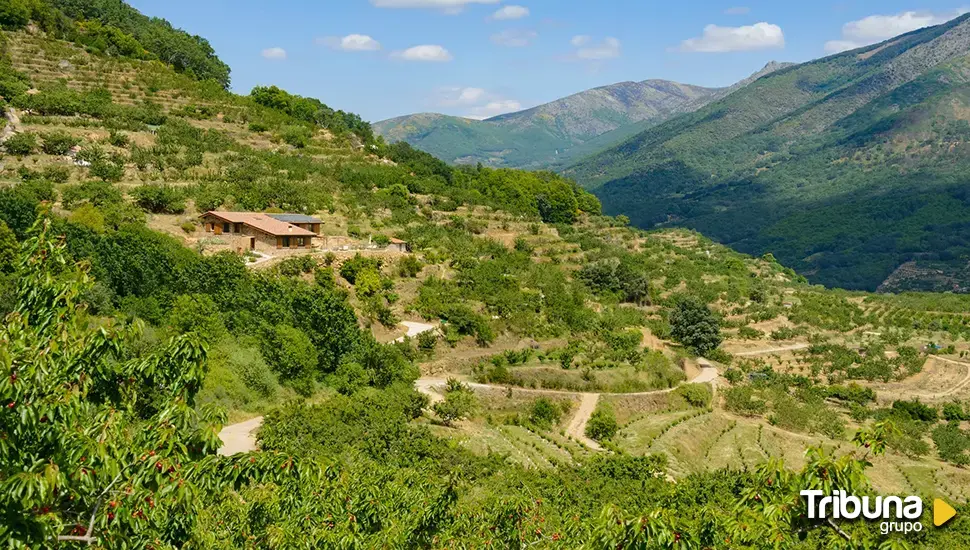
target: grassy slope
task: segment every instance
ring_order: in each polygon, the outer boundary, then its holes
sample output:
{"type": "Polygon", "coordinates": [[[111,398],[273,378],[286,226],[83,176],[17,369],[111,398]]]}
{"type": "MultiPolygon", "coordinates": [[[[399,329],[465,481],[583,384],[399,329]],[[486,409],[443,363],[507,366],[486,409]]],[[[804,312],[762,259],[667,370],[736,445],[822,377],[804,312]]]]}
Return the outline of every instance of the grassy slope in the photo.
{"type": "Polygon", "coordinates": [[[769,251],[818,282],[852,288],[874,289],[902,262],[928,253],[947,260],[967,253],[965,228],[970,215],[957,179],[970,158],[965,142],[967,52],[968,46],[966,17],[942,26],[915,32],[882,44],[777,71],[739,91],[692,114],[683,115],[586,160],[566,171],[588,187],[596,188],[608,212],[626,214],[640,226],[671,222],[690,226],[752,254],[769,251]]]}

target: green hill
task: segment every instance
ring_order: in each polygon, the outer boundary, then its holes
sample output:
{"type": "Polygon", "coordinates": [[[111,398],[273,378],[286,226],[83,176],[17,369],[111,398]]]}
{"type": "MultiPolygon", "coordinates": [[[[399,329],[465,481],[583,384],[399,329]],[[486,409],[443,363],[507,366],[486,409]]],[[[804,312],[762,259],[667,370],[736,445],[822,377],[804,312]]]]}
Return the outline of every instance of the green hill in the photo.
{"type": "MultiPolygon", "coordinates": [[[[970,250],[970,210],[963,182],[970,158],[968,123],[970,24],[966,16],[940,26],[924,29],[872,46],[779,70],[693,113],[680,116],[570,167],[565,173],[599,194],[607,212],[627,214],[635,224],[646,227],[667,223],[692,227],[743,251],[760,254],[769,251],[816,282],[849,288],[875,289],[902,263],[912,260],[950,263],[955,269],[970,250]]],[[[956,286],[964,290],[969,284],[965,279],[956,286]]]]}
{"type": "Polygon", "coordinates": [[[582,145],[600,136],[627,127],[642,128],[657,124],[673,115],[698,108],[720,90],[687,85],[661,80],[648,80],[641,82],[624,82],[585,91],[528,110],[502,115],[481,121],[430,113],[405,116],[374,123],[375,132],[391,142],[404,141],[451,163],[460,164],[482,163],[486,165],[525,168],[541,168],[565,164],[591,151],[582,145]]]}

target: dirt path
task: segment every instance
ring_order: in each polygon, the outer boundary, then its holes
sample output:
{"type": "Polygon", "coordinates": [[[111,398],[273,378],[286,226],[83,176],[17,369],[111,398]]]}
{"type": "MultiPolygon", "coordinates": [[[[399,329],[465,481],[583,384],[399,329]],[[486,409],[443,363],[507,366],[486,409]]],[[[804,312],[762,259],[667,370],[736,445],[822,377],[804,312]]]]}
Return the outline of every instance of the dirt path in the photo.
{"type": "Polygon", "coordinates": [[[0,132],[0,144],[8,140],[16,131],[20,123],[20,120],[14,108],[8,108],[5,113],[5,117],[7,120],[7,125],[0,132]]]}
{"type": "Polygon", "coordinates": [[[917,396],[929,399],[941,399],[953,394],[966,387],[970,386],[970,363],[934,356],[935,359],[943,362],[962,366],[967,369],[967,373],[965,377],[951,388],[943,392],[927,394],[920,394],[917,396]]]}
{"type": "Polygon", "coordinates": [[[566,429],[567,435],[587,446],[595,450],[602,450],[602,447],[595,441],[589,438],[585,434],[585,429],[588,422],[597,405],[600,395],[595,393],[585,393],[581,395],[581,402],[579,407],[566,429]]]}
{"type": "Polygon", "coordinates": [[[406,338],[414,338],[425,332],[435,330],[435,326],[430,324],[410,321],[403,321],[399,324],[407,328],[406,336],[402,336],[394,340],[396,342],[404,342],[406,338]]]}
{"type": "Polygon", "coordinates": [[[809,348],[812,344],[804,343],[800,343],[787,346],[758,350],[754,350],[735,353],[732,355],[739,357],[746,357],[762,355],[766,355],[779,352],[800,350],[809,348]]]}
{"type": "MultiPolygon", "coordinates": [[[[514,388],[514,391],[546,395],[551,394],[574,396],[580,396],[581,403],[566,429],[567,434],[574,439],[595,450],[602,450],[598,444],[585,436],[585,428],[602,394],[523,388],[514,388]]],[[[255,450],[256,445],[253,433],[262,423],[262,416],[247,421],[224,427],[219,435],[224,443],[223,447],[219,450],[219,454],[228,455],[255,450]]],[[[444,399],[441,389],[447,385],[447,379],[439,378],[419,378],[414,385],[417,391],[428,396],[432,405],[444,399]]],[[[710,383],[715,393],[717,388],[718,370],[714,363],[701,358],[697,361],[702,372],[689,383],[710,383]]],[[[498,390],[506,390],[507,386],[493,385],[470,382],[464,383],[471,388],[498,390]]],[[[625,396],[642,396],[662,394],[674,391],[677,387],[654,391],[619,394],[625,396]]],[[[410,323],[418,328],[430,326],[419,323],[410,323]]],[[[970,372],[967,379],[963,382],[970,383],[970,372]]]]}
{"type": "Polygon", "coordinates": [[[256,450],[256,441],[254,433],[261,425],[263,420],[263,416],[259,416],[244,422],[226,426],[220,431],[219,436],[224,445],[218,450],[218,454],[225,456],[256,450]]]}

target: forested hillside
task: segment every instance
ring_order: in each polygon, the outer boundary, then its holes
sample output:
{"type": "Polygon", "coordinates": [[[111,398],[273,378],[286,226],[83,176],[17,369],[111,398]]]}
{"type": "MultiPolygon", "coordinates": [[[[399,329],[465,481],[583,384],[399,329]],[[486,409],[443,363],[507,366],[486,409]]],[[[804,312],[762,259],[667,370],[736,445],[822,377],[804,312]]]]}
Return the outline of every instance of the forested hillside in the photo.
{"type": "Polygon", "coordinates": [[[451,163],[462,164],[482,163],[487,166],[538,169],[568,164],[588,151],[583,145],[602,135],[632,127],[643,128],[655,125],[674,115],[700,107],[720,90],[660,80],[649,80],[641,82],[625,82],[592,89],[526,110],[497,116],[481,121],[429,113],[404,116],[375,123],[375,131],[390,142],[404,141],[451,163]]]}
{"type": "Polygon", "coordinates": [[[635,224],[646,227],[664,223],[689,226],[741,250],[758,254],[770,252],[811,280],[831,286],[875,290],[900,264],[915,260],[906,276],[893,277],[888,289],[925,288],[965,291],[969,281],[961,277],[968,249],[966,227],[970,217],[962,182],[968,159],[965,133],[970,22],[964,16],[944,25],[920,30],[882,43],[776,71],[710,105],[648,130],[565,171],[601,197],[607,212],[628,214],[635,224]],[[950,276],[938,277],[931,272],[944,266],[950,276]],[[920,265],[927,265],[922,278],[917,275],[920,265]]]}
{"type": "Polygon", "coordinates": [[[45,32],[38,22],[22,21],[1,35],[0,96],[5,121],[0,140],[0,462],[0,540],[9,548],[665,548],[962,548],[970,546],[970,429],[970,322],[968,297],[939,294],[874,295],[815,287],[771,256],[749,257],[685,229],[644,231],[601,213],[598,199],[559,174],[477,166],[456,167],[403,143],[388,145],[357,116],[269,85],[240,96],[181,67],[45,32]],[[880,533],[878,522],[807,519],[803,489],[868,495],[920,495],[926,504],[919,534],[880,533]],[[257,252],[230,247],[227,234],[204,228],[199,216],[212,209],[245,213],[313,215],[322,223],[312,247],[257,252]],[[945,498],[960,511],[946,527],[931,527],[931,498],[945,498]],[[231,453],[228,434],[241,435],[250,450],[231,453]]]}

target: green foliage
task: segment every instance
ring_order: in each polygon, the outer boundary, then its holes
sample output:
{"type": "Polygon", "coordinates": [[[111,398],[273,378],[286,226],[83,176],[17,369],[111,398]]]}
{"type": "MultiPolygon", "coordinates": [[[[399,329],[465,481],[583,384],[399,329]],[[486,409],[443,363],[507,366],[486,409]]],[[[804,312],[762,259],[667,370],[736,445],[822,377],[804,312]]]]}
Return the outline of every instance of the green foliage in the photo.
{"type": "Polygon", "coordinates": [[[0,273],[10,273],[14,271],[15,263],[19,250],[19,244],[13,231],[8,227],[6,223],[0,220],[0,273]]]}
{"type": "Polygon", "coordinates": [[[159,214],[182,214],[185,210],[185,203],[182,192],[174,186],[162,184],[154,184],[150,183],[138,186],[132,190],[132,195],[139,206],[149,212],[159,214]]]}
{"type": "Polygon", "coordinates": [[[9,0],[0,5],[0,27],[10,30],[20,29],[26,26],[29,21],[31,12],[29,4],[24,0],[9,0]]]}
{"type": "Polygon", "coordinates": [[[453,422],[467,418],[477,409],[477,400],[473,391],[465,385],[453,379],[449,379],[447,389],[445,393],[443,401],[434,404],[433,409],[435,413],[442,421],[446,425],[451,425],[453,422]]]}
{"type": "Polygon", "coordinates": [[[28,132],[21,132],[13,135],[6,140],[3,145],[6,151],[10,154],[22,157],[34,153],[37,147],[37,140],[35,134],[28,132]]]}
{"type": "Polygon", "coordinates": [[[700,407],[705,408],[709,406],[711,402],[712,396],[709,385],[703,384],[682,384],[675,390],[675,394],[681,396],[691,407],[700,407]]]}
{"type": "Polygon", "coordinates": [[[40,135],[43,141],[41,148],[44,153],[52,155],[66,155],[72,148],[80,143],[80,139],[72,136],[64,132],[53,132],[40,135]]]}
{"type": "MultiPolygon", "coordinates": [[[[151,354],[129,357],[123,344],[133,336],[133,326],[114,326],[92,329],[79,298],[92,285],[89,277],[66,260],[63,247],[52,238],[49,219],[37,225],[21,256],[17,310],[7,317],[2,330],[6,356],[0,367],[0,397],[6,409],[2,425],[5,436],[0,447],[0,514],[0,537],[16,546],[45,546],[64,532],[62,525],[77,526],[72,534],[100,541],[112,536],[128,538],[132,534],[173,544],[180,537],[172,524],[154,518],[176,515],[184,519],[183,527],[191,529],[194,487],[205,468],[199,461],[219,446],[216,434],[220,417],[194,408],[194,399],[206,374],[205,349],[188,336],[174,339],[151,354]],[[59,342],[58,353],[44,353],[52,341],[59,342]],[[65,381],[70,381],[71,391],[64,392],[65,381]],[[92,523],[99,530],[89,532],[92,523]]],[[[205,481],[217,485],[221,482],[214,476],[205,481]]]]}
{"type": "Polygon", "coordinates": [[[719,319],[704,303],[691,296],[679,299],[669,315],[671,334],[673,338],[699,353],[704,354],[710,353],[720,345],[722,339],[720,334],[719,319]]]}
{"type": "Polygon", "coordinates": [[[558,423],[563,412],[561,406],[547,398],[543,397],[535,400],[532,405],[529,416],[530,423],[539,428],[545,430],[551,429],[554,425],[558,423]]]}
{"type": "Polygon", "coordinates": [[[585,430],[586,437],[602,442],[607,441],[613,438],[619,430],[619,426],[616,419],[615,413],[610,405],[606,404],[601,404],[593,413],[587,423],[585,430]]]}
{"type": "Polygon", "coordinates": [[[99,207],[122,202],[123,198],[121,193],[115,186],[108,182],[92,180],[66,186],[62,190],[62,201],[65,208],[71,209],[75,208],[85,201],[95,206],[99,207]]]}
{"type": "Polygon", "coordinates": [[[176,298],[169,314],[169,325],[175,330],[177,334],[194,333],[203,341],[212,343],[226,335],[226,329],[220,314],[218,306],[210,296],[203,294],[195,294],[191,295],[181,295],[176,298]]]}
{"type": "MultiPolygon", "coordinates": [[[[275,86],[265,87],[256,86],[249,95],[257,104],[283,112],[299,120],[317,125],[338,134],[346,132],[352,132],[368,143],[373,143],[373,135],[369,124],[365,122],[357,115],[340,111],[335,111],[315,98],[307,98],[291,94],[275,86]]],[[[309,137],[304,134],[293,134],[293,139],[300,143],[309,137]]],[[[284,140],[291,145],[300,146],[286,138],[287,131],[283,130],[284,140]]]]}
{"type": "Polygon", "coordinates": [[[309,395],[312,391],[315,374],[319,361],[317,352],[310,338],[302,331],[294,327],[280,324],[274,327],[267,327],[261,341],[261,351],[264,358],[281,380],[292,383],[295,389],[303,395],[309,395]]]}

